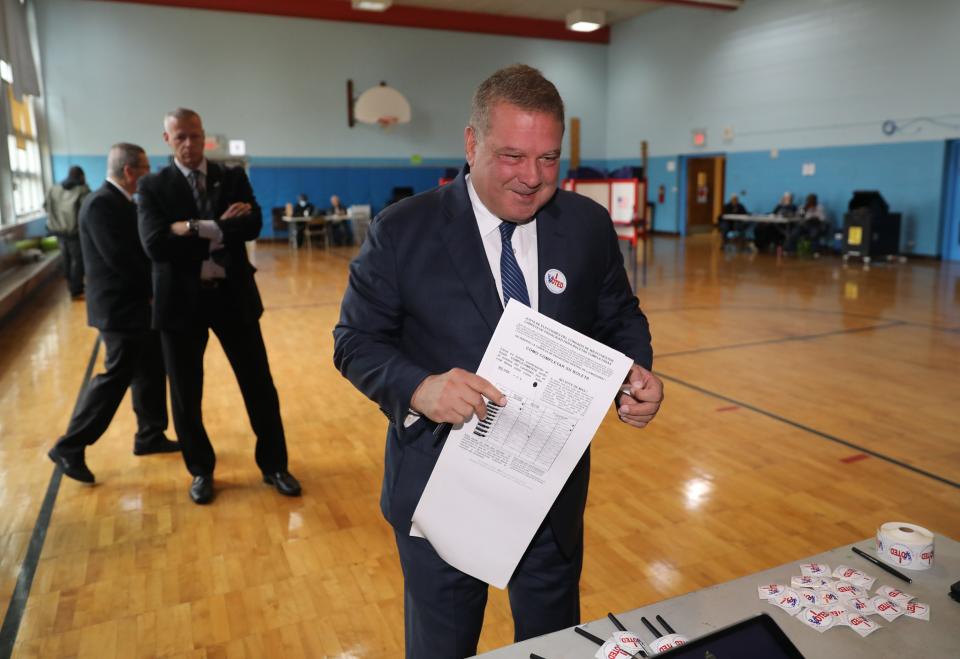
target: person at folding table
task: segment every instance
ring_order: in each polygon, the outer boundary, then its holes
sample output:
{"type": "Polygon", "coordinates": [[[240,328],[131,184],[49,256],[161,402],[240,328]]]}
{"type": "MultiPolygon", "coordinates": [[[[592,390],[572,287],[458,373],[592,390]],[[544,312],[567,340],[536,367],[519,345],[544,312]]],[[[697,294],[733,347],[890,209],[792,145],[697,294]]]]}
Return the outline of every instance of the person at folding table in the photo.
{"type": "MultiPolygon", "coordinates": [[[[618,395],[618,415],[623,422],[641,429],[655,416],[663,396],[662,382],[651,373],[652,353],[648,323],[629,287],[613,225],[607,211],[586,197],[557,189],[564,124],[563,102],[554,85],[532,67],[515,65],[496,72],[477,88],[465,137],[466,164],[452,183],[391,205],[377,217],[351,270],[335,336],[334,361],[339,370],[362,392],[378,404],[389,418],[381,508],[394,530],[405,581],[406,654],[412,658],[450,659],[475,654],[489,586],[445,563],[425,539],[409,536],[413,512],[442,448],[433,435],[438,423],[458,424],[486,413],[484,398],[503,405],[504,395],[475,372],[507,301],[512,298],[631,357],[635,362],[628,376],[629,394],[618,395]],[[562,272],[567,286],[548,286],[546,276],[562,272]]],[[[574,470],[528,548],[508,586],[518,641],[579,623],[579,585],[583,547],[583,518],[589,474],[589,450],[574,470]]]]}

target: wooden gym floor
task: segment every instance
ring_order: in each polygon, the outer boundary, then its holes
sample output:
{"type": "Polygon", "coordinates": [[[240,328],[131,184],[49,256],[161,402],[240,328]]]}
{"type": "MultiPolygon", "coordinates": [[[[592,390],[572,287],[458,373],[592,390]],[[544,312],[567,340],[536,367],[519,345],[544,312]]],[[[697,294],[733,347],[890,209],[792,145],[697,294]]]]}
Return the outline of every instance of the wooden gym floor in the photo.
{"type": "MultiPolygon", "coordinates": [[[[0,617],[7,619],[0,641],[16,638],[15,657],[343,657],[400,657],[402,653],[402,583],[391,531],[378,512],[385,419],[332,368],[332,334],[352,249],[292,251],[284,244],[259,244],[254,255],[266,310],[262,323],[282,408],[294,473],[305,485],[302,499],[285,499],[261,483],[252,455],[253,441],[237,386],[217,342],[211,341],[206,360],[205,420],[219,455],[216,501],[199,508],[187,498],[189,478],[177,454],[137,458],[131,454],[135,421],[127,400],[106,435],[86,452],[97,486],[56,479],[45,452],[65,427],[97,340],[80,303],[71,303],[61,282],[49,286],[0,330],[0,617]],[[47,527],[45,540],[35,565],[27,559],[31,537],[47,527]],[[13,597],[35,568],[28,599],[13,597]]],[[[587,515],[582,614],[586,621],[715,584],[870,536],[883,521],[908,520],[960,538],[960,377],[960,266],[927,261],[844,268],[839,259],[803,260],[721,253],[712,237],[656,238],[648,285],[639,296],[652,324],[658,372],[666,382],[666,403],[652,427],[634,433],[608,417],[594,442],[593,474],[587,515]]],[[[493,590],[481,644],[483,651],[512,642],[506,594],[493,590]]]]}

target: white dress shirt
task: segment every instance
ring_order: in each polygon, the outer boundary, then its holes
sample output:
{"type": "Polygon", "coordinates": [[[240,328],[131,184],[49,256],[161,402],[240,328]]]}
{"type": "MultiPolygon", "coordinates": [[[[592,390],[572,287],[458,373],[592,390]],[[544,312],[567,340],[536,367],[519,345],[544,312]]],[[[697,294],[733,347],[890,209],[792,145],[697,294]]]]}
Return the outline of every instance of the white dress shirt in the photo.
{"type": "MultiPolygon", "coordinates": [[[[502,238],[499,228],[502,220],[491,213],[479,198],[468,173],[466,179],[467,188],[487,259],[496,284],[498,297],[503,305],[502,275],[501,270],[502,238]]],[[[538,310],[538,256],[536,218],[524,224],[517,224],[511,239],[513,251],[523,275],[532,309],[538,310]]],[[[411,408],[404,421],[404,428],[410,427],[421,415],[411,408]]]]}
{"type": "MultiPolygon", "coordinates": [[[[501,269],[502,237],[498,227],[503,221],[490,212],[479,198],[473,185],[469,173],[466,177],[467,188],[489,265],[497,286],[497,292],[503,305],[503,296],[501,269]]],[[[511,240],[513,251],[523,275],[532,309],[538,310],[538,258],[536,217],[525,224],[517,224],[511,240]]]]}

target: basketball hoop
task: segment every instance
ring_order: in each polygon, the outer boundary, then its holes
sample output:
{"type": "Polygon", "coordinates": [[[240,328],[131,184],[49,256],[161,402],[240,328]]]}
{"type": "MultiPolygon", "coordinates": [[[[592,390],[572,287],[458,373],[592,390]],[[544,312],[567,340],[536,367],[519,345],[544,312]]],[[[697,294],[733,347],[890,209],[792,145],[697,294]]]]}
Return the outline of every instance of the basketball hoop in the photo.
{"type": "Polygon", "coordinates": [[[399,118],[396,116],[388,115],[386,116],[382,116],[377,118],[377,124],[385,131],[389,131],[399,122],[399,118]]]}

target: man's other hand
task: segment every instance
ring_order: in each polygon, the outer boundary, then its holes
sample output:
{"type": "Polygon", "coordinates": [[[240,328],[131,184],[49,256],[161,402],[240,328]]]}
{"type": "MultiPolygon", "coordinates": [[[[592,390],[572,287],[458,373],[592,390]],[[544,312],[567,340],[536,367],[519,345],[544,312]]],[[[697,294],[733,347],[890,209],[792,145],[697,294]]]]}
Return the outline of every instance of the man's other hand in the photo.
{"type": "Polygon", "coordinates": [[[457,424],[466,423],[475,413],[482,421],[487,413],[484,397],[501,406],[506,404],[506,397],[487,380],[475,374],[459,368],[454,368],[447,372],[429,376],[418,386],[411,400],[411,407],[435,422],[457,424]]]}
{"type": "Polygon", "coordinates": [[[618,396],[619,400],[618,414],[621,421],[638,428],[644,428],[656,415],[663,399],[663,382],[648,370],[634,363],[628,375],[627,381],[621,389],[622,393],[618,396]]]}
{"type": "Polygon", "coordinates": [[[252,212],[252,205],[245,202],[234,202],[227,208],[221,216],[220,219],[225,220],[246,215],[252,212]]]}

